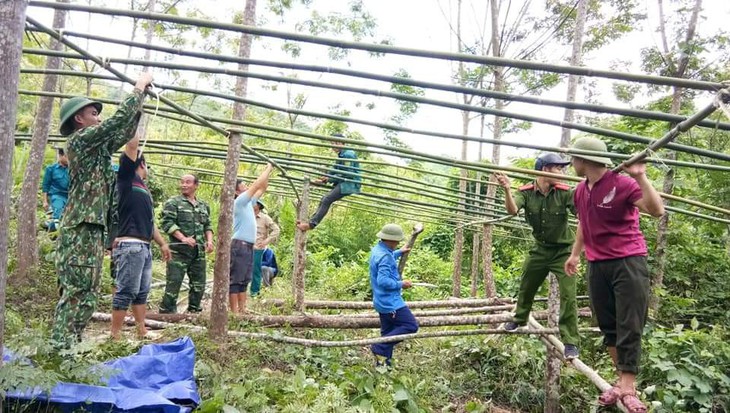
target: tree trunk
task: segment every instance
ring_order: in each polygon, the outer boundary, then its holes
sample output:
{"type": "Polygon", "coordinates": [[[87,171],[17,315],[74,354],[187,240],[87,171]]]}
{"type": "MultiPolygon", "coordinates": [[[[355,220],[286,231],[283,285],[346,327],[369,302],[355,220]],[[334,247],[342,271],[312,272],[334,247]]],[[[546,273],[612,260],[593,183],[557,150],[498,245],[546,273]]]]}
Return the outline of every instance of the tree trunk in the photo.
{"type": "MultiPolygon", "coordinates": [[[[585,22],[586,18],[587,0],[579,0],[577,6],[577,14],[573,38],[572,51],[570,62],[570,66],[579,66],[582,62],[582,50],[585,22]]],[[[572,74],[568,76],[568,81],[567,102],[576,102],[577,87],[580,80],[579,76],[572,74]]],[[[560,147],[569,147],[571,138],[571,130],[567,128],[563,128],[561,134],[560,147]]],[[[574,109],[565,109],[564,114],[564,122],[574,122],[574,109]]]]}
{"type": "Polygon", "coordinates": [[[473,244],[471,266],[471,285],[470,294],[472,298],[476,298],[478,291],[478,278],[479,268],[480,246],[480,235],[478,231],[475,231],[473,235],[473,244]]]}
{"type": "Polygon", "coordinates": [[[4,341],[7,272],[8,250],[8,239],[10,216],[11,191],[13,180],[11,172],[14,152],[14,138],[17,110],[17,104],[22,46],[22,40],[27,2],[23,0],[6,0],[0,2],[0,31],[0,64],[0,154],[4,154],[0,163],[0,366],[2,362],[2,356],[4,341]]]}
{"type": "MultiPolygon", "coordinates": [[[[241,317],[242,321],[258,326],[275,327],[308,328],[360,329],[365,328],[380,328],[380,320],[375,312],[372,318],[359,317],[343,317],[339,315],[283,315],[279,316],[269,315],[264,316],[256,315],[245,315],[241,317]]],[[[512,315],[508,313],[501,314],[421,317],[416,318],[420,327],[452,326],[457,325],[478,325],[503,323],[512,320],[512,315]]],[[[538,320],[544,320],[547,316],[547,312],[533,312],[533,317],[538,320]]]]}
{"type": "MultiPolygon", "coordinates": [[[[294,258],[292,280],[292,290],[295,301],[295,308],[299,311],[305,311],[305,306],[304,295],[306,263],[306,255],[307,233],[297,228],[295,233],[294,248],[294,258]]],[[[300,201],[297,208],[297,220],[301,222],[307,222],[308,218],[309,198],[309,190],[310,184],[307,176],[304,179],[300,201]]]]}
{"type": "MultiPolygon", "coordinates": [[[[551,351],[551,346],[547,346],[546,370],[545,375],[545,413],[560,413],[560,379],[561,361],[555,351],[551,351]]],[[[587,7],[587,0],[579,0],[577,6],[577,14],[573,37],[572,52],[570,62],[570,66],[579,66],[582,62],[582,50],[587,7]]],[[[549,277],[548,316],[548,325],[555,328],[558,324],[560,303],[559,289],[556,277],[551,273],[549,277]]],[[[576,75],[568,75],[567,102],[575,102],[580,77],[576,75]]],[[[560,147],[568,147],[571,142],[571,129],[563,128],[561,132],[560,147]]],[[[564,109],[564,122],[574,122],[574,109],[564,109]]]]}
{"type": "MultiPolygon", "coordinates": [[[[660,302],[657,290],[662,288],[665,271],[666,261],[667,231],[669,227],[670,215],[666,212],[660,219],[658,225],[655,257],[656,263],[654,272],[651,278],[651,287],[653,292],[650,297],[650,307],[653,312],[658,311],[660,302]]],[[[672,75],[683,79],[689,62],[689,53],[685,50],[690,48],[695,33],[702,1],[696,0],[688,26],[685,41],[681,47],[686,48],[681,51],[676,69],[672,75]]],[[[674,87],[672,97],[670,113],[675,114],[680,113],[682,98],[682,88],[674,87]]],[[[669,168],[664,177],[662,192],[672,195],[674,186],[674,170],[669,168]]],[[[666,30],[663,20],[663,9],[662,0],[658,0],[661,20],[660,31],[663,42],[666,46],[666,30]]],[[[667,151],[665,158],[671,160],[676,159],[676,151],[667,151]]],[[[667,61],[671,63],[671,59],[668,48],[664,47],[667,61]]],[[[666,198],[663,203],[668,204],[666,198]]],[[[670,128],[675,126],[670,124],[670,128]]]]}
{"type": "MultiPolygon", "coordinates": [[[[482,245],[482,256],[484,285],[486,297],[495,297],[497,293],[492,266],[493,225],[489,224],[485,224],[482,229],[483,230],[482,245]]],[[[490,0],[491,30],[491,35],[492,55],[495,57],[501,57],[501,46],[499,26],[499,7],[498,0],[490,0]]],[[[505,91],[504,70],[502,67],[494,67],[494,90],[500,92],[505,91]]],[[[493,123],[493,139],[500,140],[502,136],[503,125],[501,117],[495,116],[493,123]]],[[[496,165],[500,164],[501,150],[501,145],[492,145],[492,163],[496,165]]],[[[494,179],[490,177],[491,184],[487,187],[487,199],[494,199],[496,188],[494,179]]],[[[500,100],[496,100],[495,107],[498,111],[504,109],[505,105],[504,101],[500,100]]]]}
{"type": "MultiPolygon", "coordinates": [[[[44,158],[45,148],[50,129],[54,97],[42,96],[39,99],[30,146],[30,150],[23,178],[23,184],[18,204],[17,217],[17,270],[11,282],[16,285],[22,285],[29,281],[31,272],[38,262],[37,229],[36,215],[37,211],[39,182],[44,158]]],[[[48,73],[44,78],[42,89],[45,92],[55,92],[58,82],[58,75],[48,73]]],[[[66,10],[61,9],[54,10],[53,28],[63,29],[65,25],[66,10]]],[[[60,68],[61,57],[49,56],[46,62],[46,70],[56,70],[60,68]]],[[[50,42],[50,50],[62,50],[62,43],[52,38],[50,42]]],[[[58,0],[58,2],[67,3],[70,0],[58,0]]]]}
{"type": "MultiPolygon", "coordinates": [[[[220,212],[218,224],[217,254],[214,270],[214,282],[211,312],[211,321],[209,335],[211,339],[223,339],[227,334],[227,314],[230,260],[230,250],[233,221],[232,217],[235,185],[238,171],[241,148],[241,134],[235,133],[230,135],[227,154],[223,184],[220,197],[220,212]]],[[[239,46],[239,58],[249,58],[251,54],[252,35],[242,33],[239,46]]],[[[244,13],[244,25],[255,26],[256,0],[247,0],[244,13]]],[[[236,82],[235,95],[243,97],[247,96],[248,77],[238,77],[236,82]]],[[[239,102],[233,104],[233,119],[243,121],[246,114],[246,106],[239,102]]],[[[248,65],[239,63],[238,70],[247,71],[248,65]]]]}
{"type": "MultiPolygon", "coordinates": [[[[458,226],[455,231],[455,241],[453,249],[453,262],[452,285],[452,296],[457,298],[461,296],[461,280],[462,268],[463,252],[464,234],[463,227],[458,226]]],[[[463,168],[460,169],[459,190],[459,210],[457,213],[457,220],[463,217],[465,210],[465,202],[464,193],[466,189],[466,184],[467,170],[463,168]]],[[[462,133],[464,136],[468,135],[469,125],[469,112],[463,110],[462,115],[462,133]]],[[[466,140],[462,140],[461,159],[466,160],[468,144],[466,140]]]]}

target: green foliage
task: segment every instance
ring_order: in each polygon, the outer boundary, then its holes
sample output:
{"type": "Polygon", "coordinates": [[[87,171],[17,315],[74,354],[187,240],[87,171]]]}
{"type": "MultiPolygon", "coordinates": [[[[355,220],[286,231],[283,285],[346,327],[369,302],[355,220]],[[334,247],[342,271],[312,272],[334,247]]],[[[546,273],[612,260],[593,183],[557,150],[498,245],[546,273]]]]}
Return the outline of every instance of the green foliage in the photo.
{"type": "Polygon", "coordinates": [[[646,355],[644,364],[648,365],[642,375],[642,379],[647,385],[644,392],[651,401],[656,412],[682,412],[689,411],[710,413],[726,411],[730,405],[730,348],[728,331],[720,326],[710,330],[699,330],[697,320],[693,318],[690,329],[684,329],[682,324],[671,330],[657,328],[650,329],[648,337],[644,341],[646,355]]]}

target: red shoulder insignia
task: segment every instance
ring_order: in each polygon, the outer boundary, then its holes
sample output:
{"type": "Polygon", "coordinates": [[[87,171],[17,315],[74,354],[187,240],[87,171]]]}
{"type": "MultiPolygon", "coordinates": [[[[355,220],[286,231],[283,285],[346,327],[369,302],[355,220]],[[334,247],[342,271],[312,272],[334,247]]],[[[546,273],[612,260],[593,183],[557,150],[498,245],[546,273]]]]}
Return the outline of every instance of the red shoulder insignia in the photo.
{"type": "Polygon", "coordinates": [[[520,191],[533,190],[535,186],[531,183],[532,184],[527,184],[522,186],[517,189],[520,191]]]}
{"type": "Polygon", "coordinates": [[[557,189],[564,190],[568,191],[572,189],[571,188],[569,185],[561,183],[557,183],[553,186],[557,189]]]}

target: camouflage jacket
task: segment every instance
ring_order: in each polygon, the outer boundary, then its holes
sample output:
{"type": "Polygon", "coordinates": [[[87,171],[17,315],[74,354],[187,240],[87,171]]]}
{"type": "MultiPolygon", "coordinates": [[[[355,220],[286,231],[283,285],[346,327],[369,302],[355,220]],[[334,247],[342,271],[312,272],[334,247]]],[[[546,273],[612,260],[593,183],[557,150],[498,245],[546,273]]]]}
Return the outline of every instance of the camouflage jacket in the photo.
{"type": "Polygon", "coordinates": [[[204,254],[206,239],[205,233],[212,230],[210,215],[210,209],[207,203],[199,199],[195,205],[182,195],[178,195],[169,199],[164,205],[161,215],[161,223],[159,228],[170,236],[171,249],[180,252],[192,252],[192,248],[181,243],[171,235],[178,230],[186,236],[191,236],[195,238],[198,245],[199,254],[204,254]]]}
{"type": "Polygon", "coordinates": [[[144,99],[144,93],[136,89],[119,106],[116,112],[109,118],[98,125],[85,128],[70,135],[67,142],[70,181],[69,196],[61,226],[71,227],[84,223],[98,224],[106,227],[112,197],[111,190],[115,177],[111,163],[112,155],[133,137],[136,132],[144,99]]]}

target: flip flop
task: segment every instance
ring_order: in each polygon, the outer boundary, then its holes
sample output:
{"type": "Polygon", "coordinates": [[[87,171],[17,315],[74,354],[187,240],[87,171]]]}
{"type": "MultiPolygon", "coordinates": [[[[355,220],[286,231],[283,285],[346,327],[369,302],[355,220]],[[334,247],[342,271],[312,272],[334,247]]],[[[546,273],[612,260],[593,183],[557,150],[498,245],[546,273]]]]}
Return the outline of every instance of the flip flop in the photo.
{"type": "Polygon", "coordinates": [[[620,390],[619,386],[612,386],[606,390],[599,396],[598,400],[598,404],[602,406],[611,406],[616,404],[621,397],[620,390]]]}
{"type": "Polygon", "coordinates": [[[635,392],[628,392],[621,395],[621,401],[629,413],[647,413],[647,408],[640,400],[637,396],[635,392]]]}

